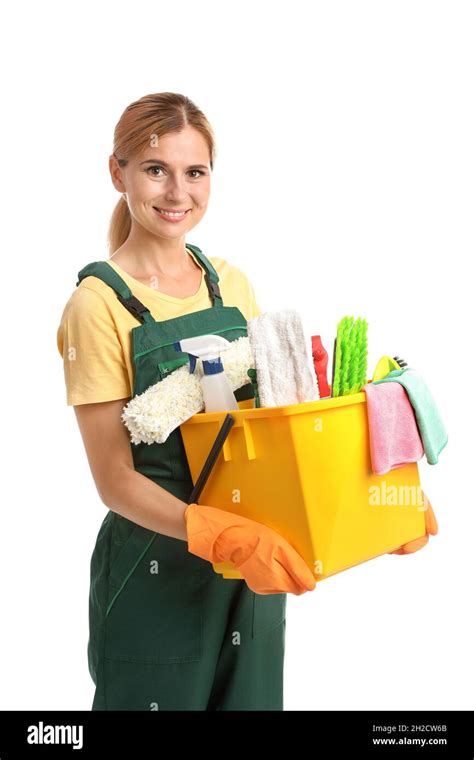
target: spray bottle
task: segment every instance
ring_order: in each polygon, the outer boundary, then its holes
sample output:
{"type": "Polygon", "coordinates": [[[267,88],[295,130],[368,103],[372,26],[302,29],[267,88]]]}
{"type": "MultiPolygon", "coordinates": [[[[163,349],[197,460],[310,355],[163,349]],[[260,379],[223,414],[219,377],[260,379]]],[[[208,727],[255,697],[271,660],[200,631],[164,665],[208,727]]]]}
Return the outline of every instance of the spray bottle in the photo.
{"type": "Polygon", "coordinates": [[[173,343],[175,349],[189,354],[190,360],[190,373],[194,373],[197,357],[202,358],[203,374],[201,381],[201,386],[203,394],[206,412],[229,410],[238,410],[239,408],[229,381],[225,373],[220,356],[221,352],[231,347],[231,342],[220,336],[211,334],[182,340],[173,343]]]}

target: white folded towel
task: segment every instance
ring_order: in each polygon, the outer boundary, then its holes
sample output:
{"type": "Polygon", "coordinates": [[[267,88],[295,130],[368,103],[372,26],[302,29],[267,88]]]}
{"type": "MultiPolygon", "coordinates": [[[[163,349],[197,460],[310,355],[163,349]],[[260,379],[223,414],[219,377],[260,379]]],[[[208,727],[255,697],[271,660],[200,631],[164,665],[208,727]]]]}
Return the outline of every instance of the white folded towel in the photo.
{"type": "Polygon", "coordinates": [[[306,339],[299,313],[293,310],[283,310],[261,314],[247,322],[247,332],[255,363],[256,378],[261,407],[280,406],[318,400],[320,395],[309,343],[306,339]]]}

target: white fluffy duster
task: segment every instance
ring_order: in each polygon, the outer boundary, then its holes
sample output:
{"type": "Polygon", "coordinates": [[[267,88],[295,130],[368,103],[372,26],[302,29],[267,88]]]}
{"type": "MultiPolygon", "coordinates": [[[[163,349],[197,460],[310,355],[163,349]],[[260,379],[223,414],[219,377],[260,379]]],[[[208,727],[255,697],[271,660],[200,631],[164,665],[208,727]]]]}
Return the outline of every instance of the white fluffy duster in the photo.
{"type": "MultiPolygon", "coordinates": [[[[204,409],[204,401],[200,381],[203,374],[201,359],[197,359],[194,373],[190,374],[188,363],[180,367],[169,375],[129,401],[122,411],[122,419],[130,434],[131,442],[135,444],[144,443],[148,444],[165,442],[172,431],[191,417],[204,409]]],[[[248,368],[255,368],[253,356],[248,337],[244,336],[233,341],[231,347],[221,354],[222,364],[233,391],[250,382],[247,372],[248,368]]]]}

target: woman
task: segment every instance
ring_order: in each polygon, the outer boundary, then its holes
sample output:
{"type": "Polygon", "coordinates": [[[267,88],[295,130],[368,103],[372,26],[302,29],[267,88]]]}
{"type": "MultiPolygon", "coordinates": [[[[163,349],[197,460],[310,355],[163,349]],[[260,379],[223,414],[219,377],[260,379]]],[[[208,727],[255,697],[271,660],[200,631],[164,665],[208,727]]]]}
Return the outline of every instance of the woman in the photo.
{"type": "MultiPolygon", "coordinates": [[[[68,405],[73,405],[99,496],[109,509],[99,531],[91,562],[88,659],[90,672],[96,687],[92,710],[282,710],[286,593],[301,594],[315,587],[315,578],[299,554],[276,532],[258,523],[206,505],[187,504],[193,486],[179,428],[162,444],[132,446],[120,415],[125,403],[165,376],[177,354],[172,343],[187,337],[224,330],[229,341],[246,334],[246,321],[259,313],[252,286],[244,274],[221,257],[209,261],[198,247],[185,242],[186,235],[202,219],[208,204],[215,149],[212,130],[204,115],[188,98],[171,92],[146,96],[128,106],[116,126],[109,165],[113,186],[122,194],[111,219],[109,238],[110,260],[90,263],[79,272],[78,286],[66,304],[58,331],[58,348],[63,357],[68,405]],[[233,562],[245,580],[226,579],[214,572],[211,562],[233,562]]],[[[251,383],[235,392],[237,401],[253,397],[251,383]]],[[[400,553],[421,548],[429,537],[425,540],[399,549],[400,553]]]]}
{"type": "MultiPolygon", "coordinates": [[[[58,348],[63,357],[68,403],[74,407],[98,493],[109,510],[100,529],[91,563],[89,668],[96,687],[93,709],[283,710],[283,674],[286,592],[300,594],[315,587],[315,579],[304,561],[282,537],[263,525],[212,507],[187,503],[193,486],[179,428],[162,444],[132,446],[120,414],[129,399],[161,379],[167,370],[162,366],[177,356],[171,342],[191,336],[225,329],[229,341],[246,334],[246,321],[259,313],[252,286],[243,273],[220,257],[209,261],[196,246],[185,243],[186,234],[200,222],[207,208],[215,149],[211,127],[199,109],[186,97],[169,92],[143,97],[126,109],[116,127],[113,153],[109,160],[112,183],[122,195],[112,217],[109,235],[111,258],[106,262],[94,262],[80,270],[78,286],[64,309],[58,333],[58,348]],[[214,572],[211,562],[232,561],[246,580],[226,579],[214,572]]],[[[253,397],[250,383],[235,392],[238,400],[253,397]]]]}

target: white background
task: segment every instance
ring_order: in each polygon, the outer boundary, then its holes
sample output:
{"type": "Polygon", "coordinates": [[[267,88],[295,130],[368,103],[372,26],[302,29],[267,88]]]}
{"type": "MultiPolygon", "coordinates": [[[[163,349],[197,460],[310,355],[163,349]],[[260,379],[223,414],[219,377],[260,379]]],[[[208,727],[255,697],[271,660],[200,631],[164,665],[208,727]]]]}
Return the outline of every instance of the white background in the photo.
{"type": "Polygon", "coordinates": [[[473,53],[473,4],[465,1],[339,2],[129,3],[24,3],[2,12],[2,328],[2,467],[0,709],[91,709],[94,688],[87,669],[89,560],[105,509],[94,486],[72,407],[67,407],[61,359],[56,347],[56,333],[63,307],[75,287],[78,271],[89,261],[107,258],[106,230],[117,196],[107,170],[114,126],[126,105],[144,95],[165,90],[185,93],[206,113],[216,133],[218,149],[208,213],[187,238],[210,256],[221,256],[244,270],[254,286],[261,309],[298,308],[309,335],[319,333],[331,348],[338,320],[345,315],[364,316],[369,322],[369,372],[382,354],[401,355],[427,380],[451,438],[436,467],[420,461],[421,479],[439,521],[439,535],[413,556],[383,556],[319,583],[314,593],[288,598],[284,709],[473,709],[472,609],[474,504],[472,494],[472,282],[474,173],[473,53]]]}

